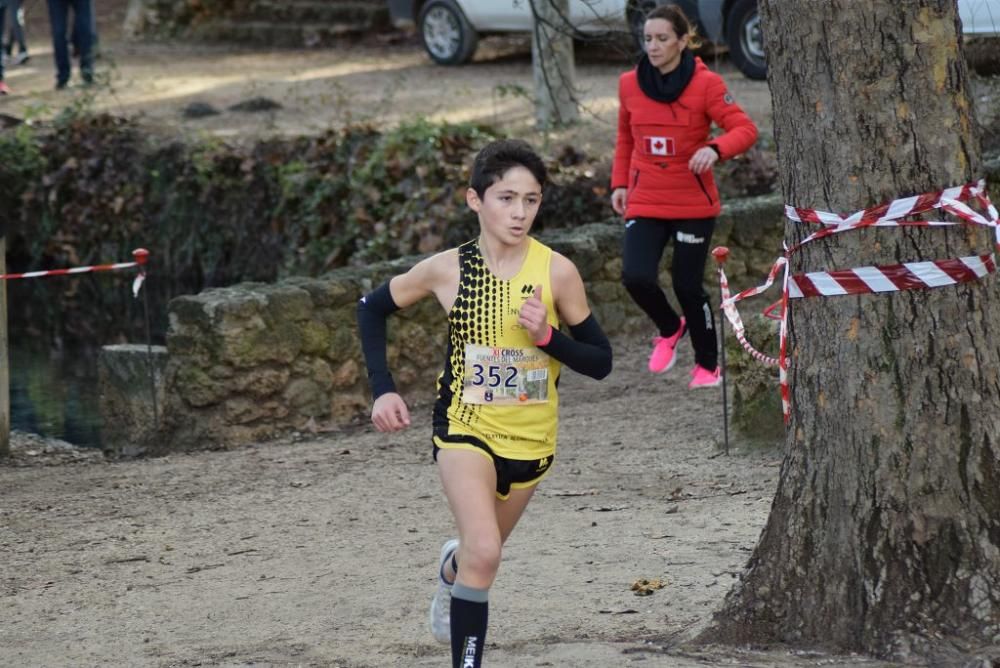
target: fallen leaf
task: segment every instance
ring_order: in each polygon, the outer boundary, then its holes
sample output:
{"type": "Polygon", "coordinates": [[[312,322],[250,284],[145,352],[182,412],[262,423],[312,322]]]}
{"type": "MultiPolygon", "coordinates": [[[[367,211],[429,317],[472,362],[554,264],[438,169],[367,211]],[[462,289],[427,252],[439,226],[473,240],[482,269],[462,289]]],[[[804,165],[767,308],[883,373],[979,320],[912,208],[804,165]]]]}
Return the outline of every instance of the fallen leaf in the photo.
{"type": "Polygon", "coordinates": [[[638,596],[647,596],[652,594],[657,590],[664,588],[666,585],[660,578],[652,579],[647,579],[643,578],[635,581],[630,588],[638,596]]]}

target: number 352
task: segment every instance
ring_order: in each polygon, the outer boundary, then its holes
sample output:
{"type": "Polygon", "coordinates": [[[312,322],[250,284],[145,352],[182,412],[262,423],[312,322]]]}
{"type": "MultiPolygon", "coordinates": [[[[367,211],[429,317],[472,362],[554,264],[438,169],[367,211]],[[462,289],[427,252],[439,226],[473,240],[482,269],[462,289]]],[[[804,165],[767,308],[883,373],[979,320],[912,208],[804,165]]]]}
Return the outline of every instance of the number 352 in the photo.
{"type": "Polygon", "coordinates": [[[516,367],[512,366],[489,365],[487,368],[480,364],[473,364],[473,386],[485,386],[495,388],[502,385],[507,388],[517,389],[517,379],[518,371],[516,367]]]}

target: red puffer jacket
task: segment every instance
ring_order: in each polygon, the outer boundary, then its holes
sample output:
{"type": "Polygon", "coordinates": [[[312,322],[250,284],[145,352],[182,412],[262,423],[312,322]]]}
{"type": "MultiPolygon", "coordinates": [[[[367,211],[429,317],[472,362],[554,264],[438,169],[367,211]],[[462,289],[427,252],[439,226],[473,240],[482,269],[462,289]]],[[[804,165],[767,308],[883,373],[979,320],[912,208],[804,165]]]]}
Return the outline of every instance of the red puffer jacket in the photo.
{"type": "Polygon", "coordinates": [[[721,77],[707,68],[700,58],[696,58],[695,74],[678,99],[671,103],[661,103],[646,96],[639,87],[636,70],[624,73],[619,80],[619,123],[611,183],[613,188],[628,187],[626,218],[647,217],[666,219],[687,219],[716,217],[721,209],[718,191],[711,170],[697,176],[688,167],[688,161],[697,149],[714,144],[722,161],[750,149],[757,137],[757,128],[748,115],[733,101],[721,77]],[[709,141],[710,125],[713,121],[725,131],[709,141]]]}

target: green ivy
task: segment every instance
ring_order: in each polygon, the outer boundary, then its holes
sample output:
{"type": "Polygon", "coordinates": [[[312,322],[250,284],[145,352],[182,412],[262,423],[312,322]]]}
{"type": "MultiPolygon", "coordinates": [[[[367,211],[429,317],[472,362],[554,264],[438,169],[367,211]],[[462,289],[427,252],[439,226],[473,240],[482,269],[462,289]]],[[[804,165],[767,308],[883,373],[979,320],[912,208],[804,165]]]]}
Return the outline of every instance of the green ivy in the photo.
{"type": "Polygon", "coordinates": [[[41,143],[34,128],[27,123],[23,123],[0,134],[0,166],[2,173],[0,180],[0,201],[8,202],[15,199],[28,188],[32,179],[43,170],[44,161],[41,143]]]}
{"type": "MultiPolygon", "coordinates": [[[[187,143],[146,133],[131,121],[102,114],[88,114],[81,107],[46,127],[21,126],[0,132],[0,205],[7,215],[11,240],[8,264],[15,271],[129,260],[134,247],[146,247],[152,252],[150,286],[162,331],[166,300],[175,295],[247,280],[271,281],[290,274],[318,274],[341,266],[441,249],[450,230],[470,220],[463,202],[453,195],[467,183],[466,165],[479,146],[493,136],[487,127],[417,122],[383,132],[364,124],[312,137],[267,140],[251,146],[233,145],[214,137],[187,143]]],[[[12,318],[43,323],[67,323],[73,334],[107,339],[131,304],[126,290],[108,290],[109,280],[66,280],[45,286],[57,294],[21,299],[13,306],[12,318]]]]}

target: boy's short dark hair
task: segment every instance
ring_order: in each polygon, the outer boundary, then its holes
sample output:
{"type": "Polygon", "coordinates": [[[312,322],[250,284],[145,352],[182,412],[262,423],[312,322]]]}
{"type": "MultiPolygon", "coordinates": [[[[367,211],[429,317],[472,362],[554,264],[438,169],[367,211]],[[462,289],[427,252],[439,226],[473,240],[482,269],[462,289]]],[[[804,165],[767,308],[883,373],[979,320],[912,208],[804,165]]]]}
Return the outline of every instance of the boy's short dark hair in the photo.
{"type": "Polygon", "coordinates": [[[486,145],[477,155],[474,161],[470,181],[470,185],[480,198],[484,197],[486,190],[503,177],[506,172],[515,167],[523,167],[532,173],[542,188],[547,183],[547,171],[543,161],[525,141],[514,139],[495,140],[486,145]]]}

